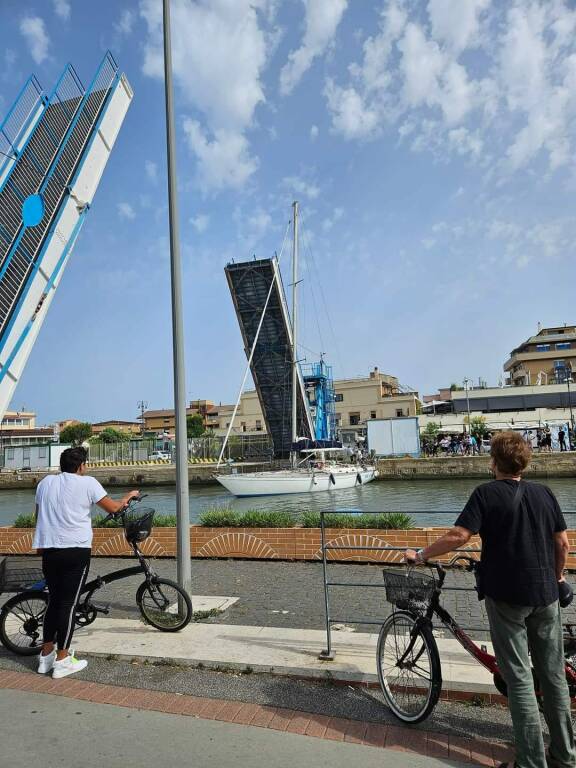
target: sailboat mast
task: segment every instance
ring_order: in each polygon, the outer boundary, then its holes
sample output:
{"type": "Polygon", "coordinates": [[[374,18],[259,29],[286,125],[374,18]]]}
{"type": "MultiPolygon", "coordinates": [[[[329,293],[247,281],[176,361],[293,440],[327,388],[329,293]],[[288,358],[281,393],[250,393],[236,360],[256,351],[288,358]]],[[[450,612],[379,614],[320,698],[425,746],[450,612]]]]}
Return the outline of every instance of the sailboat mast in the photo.
{"type": "MultiPolygon", "coordinates": [[[[292,444],[296,443],[298,438],[297,409],[298,400],[297,337],[297,323],[298,301],[297,297],[298,279],[298,201],[293,202],[293,247],[292,270],[292,384],[292,444]]],[[[292,449],[291,454],[292,465],[296,467],[297,461],[297,452],[292,449]]]]}

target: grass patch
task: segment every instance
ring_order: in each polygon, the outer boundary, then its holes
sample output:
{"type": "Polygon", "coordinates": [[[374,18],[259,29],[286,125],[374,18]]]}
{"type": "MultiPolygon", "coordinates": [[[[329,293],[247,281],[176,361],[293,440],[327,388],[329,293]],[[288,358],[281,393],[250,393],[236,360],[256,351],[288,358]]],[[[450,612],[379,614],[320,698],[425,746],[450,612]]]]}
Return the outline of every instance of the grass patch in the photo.
{"type": "Polygon", "coordinates": [[[202,621],[215,616],[222,615],[223,611],[217,608],[213,608],[208,610],[202,610],[193,612],[193,619],[195,622],[202,621]]]}
{"type": "Polygon", "coordinates": [[[34,513],[19,514],[12,524],[12,527],[19,528],[35,528],[36,524],[36,519],[34,513]]]}
{"type": "MultiPolygon", "coordinates": [[[[410,516],[404,513],[383,513],[379,514],[325,514],[324,523],[327,528],[367,528],[391,530],[408,530],[414,528],[414,522],[410,516]]],[[[304,528],[320,528],[320,513],[313,511],[305,511],[300,516],[300,522],[304,528]]]]}
{"type": "Polygon", "coordinates": [[[289,512],[283,511],[249,510],[245,512],[237,512],[229,508],[209,508],[200,514],[200,525],[207,527],[240,527],[263,528],[286,528],[293,527],[298,523],[298,518],[289,512]]]}

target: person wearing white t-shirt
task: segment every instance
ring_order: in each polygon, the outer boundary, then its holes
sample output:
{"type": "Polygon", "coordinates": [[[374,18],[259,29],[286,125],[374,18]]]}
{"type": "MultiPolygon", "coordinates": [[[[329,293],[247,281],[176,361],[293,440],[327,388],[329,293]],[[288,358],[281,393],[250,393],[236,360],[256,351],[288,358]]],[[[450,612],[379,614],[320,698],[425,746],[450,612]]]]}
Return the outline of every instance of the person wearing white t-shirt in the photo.
{"type": "Polygon", "coordinates": [[[112,500],[96,478],[86,475],[87,450],[77,446],[63,451],[60,458],[61,474],[47,476],[38,484],[36,494],[36,526],[33,545],[42,555],[42,565],[48,588],[49,601],[43,623],[43,645],[39,661],[38,673],[45,674],[51,671],[54,678],[65,677],[87,667],[87,661],[76,659],[69,649],[74,629],[76,605],[90,565],[92,539],[91,508],[95,503],[109,514],[116,514],[124,509],[129,500],[139,496],[139,491],[133,489],[120,500],[112,500]]]}

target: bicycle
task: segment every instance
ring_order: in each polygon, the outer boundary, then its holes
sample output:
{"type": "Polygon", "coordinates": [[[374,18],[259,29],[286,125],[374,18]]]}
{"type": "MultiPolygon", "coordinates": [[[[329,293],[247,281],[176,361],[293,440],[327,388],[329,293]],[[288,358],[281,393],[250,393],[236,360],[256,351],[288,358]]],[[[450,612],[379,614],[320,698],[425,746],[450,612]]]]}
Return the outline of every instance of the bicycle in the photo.
{"type": "MultiPolygon", "coordinates": [[[[377,671],[384,697],[393,714],[403,722],[413,724],[423,721],[431,714],[439,699],[442,687],[441,661],[436,640],[433,634],[433,617],[437,617],[464,649],[492,674],[496,689],[503,695],[507,696],[506,684],[499,672],[495,657],[482,645],[477,645],[458,624],[448,611],[440,605],[440,597],[446,574],[445,568],[438,562],[429,566],[436,571],[436,576],[414,572],[411,567],[402,571],[386,569],[383,573],[387,600],[397,608],[386,620],[380,630],[377,647],[377,671]]],[[[571,698],[576,698],[576,625],[564,624],[565,672],[571,698]]],[[[462,560],[467,563],[466,570],[473,573],[478,565],[478,561],[468,556],[459,555],[450,560],[449,567],[462,560]]],[[[537,676],[532,670],[537,697],[541,698],[537,676]]]]}
{"type": "MultiPolygon", "coordinates": [[[[103,522],[115,519],[119,520],[124,528],[125,536],[140,564],[99,576],[85,584],[81,591],[75,614],[76,627],[84,627],[93,623],[99,614],[109,614],[109,606],[93,602],[93,595],[103,587],[116,581],[143,573],[145,578],[136,591],[136,603],[145,622],[157,629],[166,632],[177,632],[187,626],[193,617],[190,597],[179,585],[171,580],[159,577],[138,546],[150,536],[155,512],[153,508],[135,507],[146,496],[141,496],[130,501],[124,510],[115,515],[109,514],[103,522]]],[[[19,655],[30,656],[40,653],[42,645],[42,626],[49,599],[49,594],[41,568],[32,566],[28,558],[22,563],[11,564],[7,558],[0,564],[0,592],[18,591],[0,608],[0,641],[8,649],[19,655]]]]}

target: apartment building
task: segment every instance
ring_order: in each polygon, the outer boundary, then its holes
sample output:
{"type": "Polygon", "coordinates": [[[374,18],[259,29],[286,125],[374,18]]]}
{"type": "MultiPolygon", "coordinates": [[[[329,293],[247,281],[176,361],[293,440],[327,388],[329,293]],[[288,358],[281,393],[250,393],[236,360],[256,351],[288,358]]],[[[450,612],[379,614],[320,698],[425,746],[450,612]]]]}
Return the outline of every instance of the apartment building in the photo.
{"type": "Polygon", "coordinates": [[[567,378],[573,381],[573,375],[576,370],[576,326],[565,326],[538,329],[537,335],[530,337],[511,352],[509,359],[504,363],[504,371],[509,375],[505,383],[515,386],[522,386],[556,384],[566,383],[567,378]]]}
{"type": "MultiPolygon", "coordinates": [[[[337,425],[344,438],[362,434],[369,419],[409,416],[415,416],[419,411],[419,402],[418,393],[401,386],[396,377],[381,373],[376,366],[367,376],[338,380],[334,382],[336,397],[335,408],[337,425]]],[[[257,434],[267,431],[256,390],[249,390],[242,395],[232,431],[234,434],[245,433],[257,434]]],[[[213,406],[208,412],[206,422],[207,428],[217,435],[225,434],[231,422],[234,406],[230,405],[213,406]]]]}

